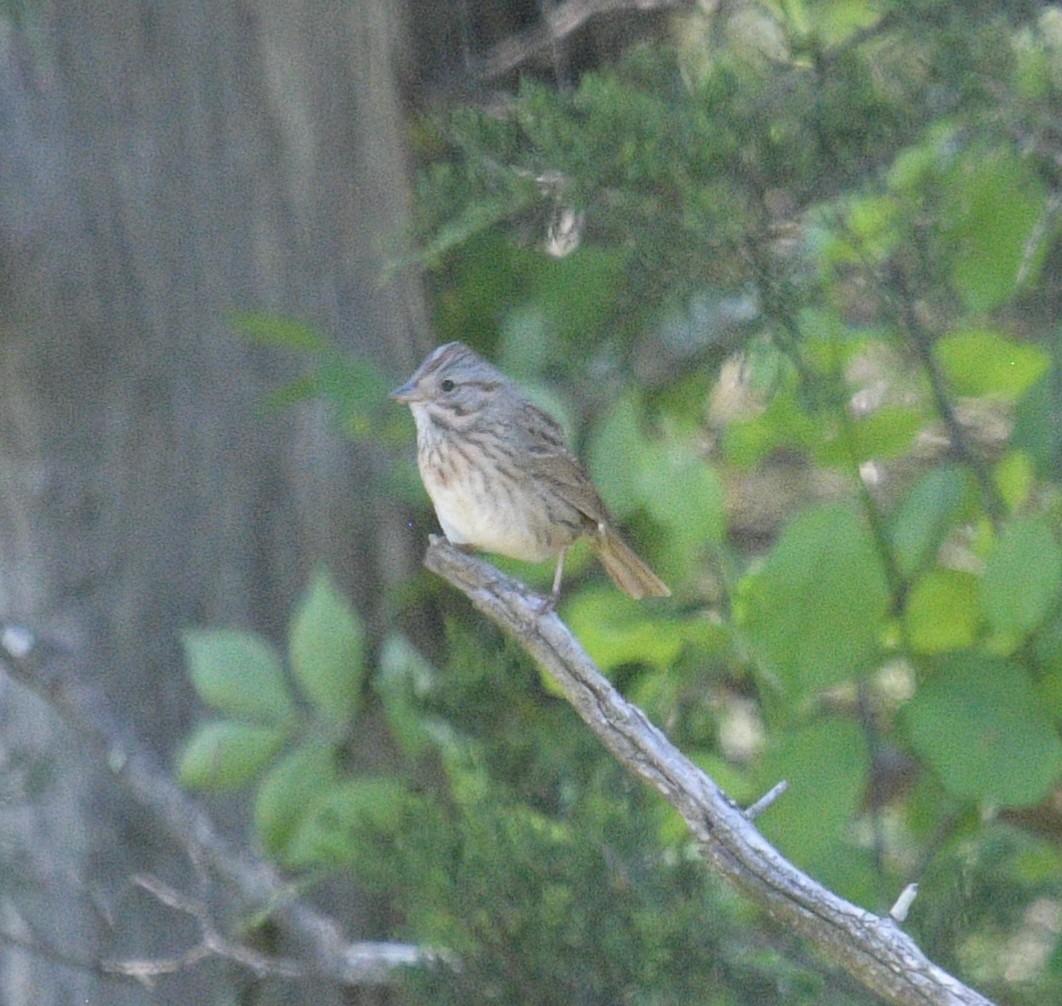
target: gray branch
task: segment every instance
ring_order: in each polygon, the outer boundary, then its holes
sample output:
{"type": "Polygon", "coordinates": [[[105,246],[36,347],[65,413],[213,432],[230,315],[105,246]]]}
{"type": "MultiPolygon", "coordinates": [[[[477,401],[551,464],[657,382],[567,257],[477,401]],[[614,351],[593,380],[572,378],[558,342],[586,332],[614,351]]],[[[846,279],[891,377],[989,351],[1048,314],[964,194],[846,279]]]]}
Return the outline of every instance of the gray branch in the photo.
{"type": "Polygon", "coordinates": [[[682,815],[711,866],[781,924],[804,937],[867,988],[900,1006],[991,1006],[989,1001],[928,960],[892,918],[876,916],[838,897],[793,866],[758,832],[747,815],[701,770],[672,745],[666,736],[614,689],[556,615],[539,616],[536,607],[539,597],[484,562],[455,549],[442,539],[433,539],[425,557],[425,565],[468,596],[476,608],[510,634],[559,684],[580,716],[624,767],[654,787],[682,815]]]}
{"type": "MultiPolygon", "coordinates": [[[[447,955],[420,946],[395,942],[349,942],[336,921],[315,909],[265,861],[233,847],[217,830],[207,813],[182,790],[146,750],[127,738],[128,731],[106,712],[106,701],[88,682],[94,678],[78,665],[76,657],[37,641],[22,626],[0,626],[0,664],[13,679],[41,696],[130,794],[194,861],[235,887],[249,903],[267,910],[270,917],[308,952],[309,960],[275,962],[276,968],[259,955],[255,971],[290,975],[293,970],[348,986],[393,985],[402,969],[441,961],[447,955]]],[[[167,970],[156,962],[106,962],[105,971],[138,977],[167,970]]]]}

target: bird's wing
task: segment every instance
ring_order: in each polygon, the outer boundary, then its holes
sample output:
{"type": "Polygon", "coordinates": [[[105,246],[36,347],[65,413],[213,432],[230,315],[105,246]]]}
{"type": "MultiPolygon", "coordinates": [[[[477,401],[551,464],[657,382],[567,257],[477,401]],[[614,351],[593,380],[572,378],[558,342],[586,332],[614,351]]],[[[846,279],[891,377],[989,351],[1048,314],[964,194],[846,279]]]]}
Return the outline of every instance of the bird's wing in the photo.
{"type": "Polygon", "coordinates": [[[596,524],[610,521],[608,510],[583,466],[565,444],[560,426],[549,416],[529,403],[525,410],[523,429],[527,431],[526,458],[530,474],[546,482],[559,497],[584,514],[596,524]]]}

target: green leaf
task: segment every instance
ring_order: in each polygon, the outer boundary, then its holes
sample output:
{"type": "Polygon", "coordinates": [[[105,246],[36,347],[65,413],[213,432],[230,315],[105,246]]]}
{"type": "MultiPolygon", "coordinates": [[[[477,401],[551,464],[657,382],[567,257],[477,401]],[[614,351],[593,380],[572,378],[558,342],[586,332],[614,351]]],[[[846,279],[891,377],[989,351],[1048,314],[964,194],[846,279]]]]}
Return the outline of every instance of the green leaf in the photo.
{"type": "Polygon", "coordinates": [[[647,616],[645,606],[619,595],[613,586],[583,589],[564,606],[565,620],[586,649],[600,666],[607,670],[626,663],[644,663],[662,670],[671,666],[684,646],[683,625],[679,620],[647,616]]]}
{"type": "Polygon", "coordinates": [[[917,752],[933,768],[947,789],[958,796],[1011,806],[1028,806],[1038,803],[1062,775],[1062,741],[1040,709],[1040,701],[1026,673],[1011,663],[985,656],[959,655],[951,658],[921,686],[903,712],[903,723],[917,752]]]}
{"type": "Polygon", "coordinates": [[[260,312],[248,312],[232,315],[229,322],[237,333],[258,343],[275,346],[291,350],[321,352],[330,348],[330,344],[326,338],[310,325],[295,319],[260,312]]]}
{"type": "Polygon", "coordinates": [[[903,206],[894,196],[874,194],[853,197],[848,203],[844,227],[831,232],[823,247],[827,261],[831,264],[863,263],[884,261],[894,250],[902,232],[897,226],[903,206]]]}
{"type": "MultiPolygon", "coordinates": [[[[501,322],[501,329],[490,356],[497,367],[527,390],[528,385],[539,381],[540,376],[548,370],[557,352],[555,335],[542,305],[531,299],[520,306],[509,309],[501,322]]],[[[541,402],[534,398],[534,402],[552,413],[551,403],[541,402]]],[[[553,398],[557,397],[556,386],[547,386],[553,398]]],[[[570,435],[572,426],[562,422],[565,432],[570,435]]],[[[555,415],[559,422],[562,416],[555,415]]]]}
{"type": "Polygon", "coordinates": [[[1034,658],[1039,672],[1035,683],[1043,712],[1057,725],[1062,725],[1062,619],[1056,616],[1042,630],[1038,631],[1033,641],[1034,658]]]}
{"type": "Polygon", "coordinates": [[[790,524],[772,550],[761,570],[745,577],[739,587],[737,614],[746,636],[763,669],[780,680],[794,695],[805,696],[867,671],[875,657],[889,604],[889,592],[872,538],[857,514],[843,504],[827,504],[802,513],[790,524]]]}
{"type": "Polygon", "coordinates": [[[661,441],[651,446],[651,462],[643,468],[642,491],[646,509],[653,518],[668,529],[678,548],[695,554],[708,544],[720,544],[725,533],[724,491],[716,473],[696,448],[692,433],[684,434],[675,429],[669,429],[661,441]]]}
{"type": "Polygon", "coordinates": [[[214,630],[191,630],[183,633],[182,640],[193,684],[200,698],[207,704],[231,717],[266,725],[283,725],[293,717],[295,709],[287,687],[281,662],[274,649],[263,638],[250,633],[214,630]]]}
{"type": "Polygon", "coordinates": [[[1017,509],[1028,501],[1035,485],[1035,464],[1033,458],[1023,450],[1009,450],[993,469],[993,478],[1002,498],[1010,510],[1017,509]]]}
{"type": "Polygon", "coordinates": [[[360,619],[344,597],[326,569],[318,567],[295,612],[289,639],[290,658],[295,678],[303,693],[318,712],[341,722],[349,721],[355,716],[364,669],[364,639],[360,619]]]}
{"type": "Polygon", "coordinates": [[[586,333],[598,330],[614,312],[620,286],[625,282],[627,263],[630,257],[630,249],[587,244],[564,258],[538,256],[531,260],[534,264],[532,297],[548,316],[550,330],[568,344],[585,345],[586,333]]]}
{"type": "Polygon", "coordinates": [[[756,417],[731,423],[724,434],[724,447],[728,456],[736,465],[750,466],[761,463],[772,451],[793,447],[802,450],[816,445],[822,438],[821,420],[807,411],[794,382],[790,378],[786,384],[773,392],[764,411],[756,417]]]}
{"type": "Polygon", "coordinates": [[[643,408],[640,396],[634,391],[629,391],[622,396],[596,425],[591,434],[587,454],[588,465],[594,481],[614,517],[622,521],[641,505],[641,493],[636,463],[632,465],[632,459],[640,459],[646,450],[646,439],[642,431],[642,416],[643,408]],[[617,464],[619,458],[625,459],[623,464],[617,464]]]}
{"type": "Polygon", "coordinates": [[[314,377],[307,375],[303,375],[295,379],[275,386],[264,398],[264,407],[267,412],[273,412],[301,404],[314,398],[319,392],[318,383],[314,377]]]}
{"type": "Polygon", "coordinates": [[[501,221],[509,219],[513,213],[533,203],[537,194],[533,184],[529,184],[520,192],[510,191],[501,196],[483,196],[469,202],[463,213],[437,228],[431,240],[414,256],[396,261],[393,267],[395,271],[406,268],[413,263],[436,267],[447,254],[488,231],[501,221]]]}
{"type": "Polygon", "coordinates": [[[959,395],[974,396],[996,396],[1009,401],[1017,400],[1046,373],[1050,365],[1049,355],[1038,346],[1017,342],[992,331],[971,330],[954,333],[943,337],[935,344],[934,353],[954,392],[959,395]]]}
{"type": "Polygon", "coordinates": [[[178,763],[178,778],[182,785],[198,790],[216,791],[246,785],[257,777],[277,753],[288,738],[290,731],[277,727],[270,727],[226,720],[201,724],[184,744],[178,763]]]}
{"type": "Polygon", "coordinates": [[[785,794],[762,819],[764,834],[800,866],[810,870],[826,883],[835,880],[833,859],[845,834],[862,803],[869,773],[869,758],[864,734],[853,721],[837,718],[826,719],[788,731],[774,733],[756,772],[762,792],[784,778],[790,786],[785,794]]]}
{"type": "Polygon", "coordinates": [[[959,466],[941,466],[933,469],[909,492],[894,516],[892,530],[894,556],[900,573],[909,579],[934,561],[940,545],[962,517],[972,498],[972,482],[967,473],[959,466]]]}
{"type": "Polygon", "coordinates": [[[372,439],[395,445],[407,442],[407,410],[387,400],[387,394],[394,385],[370,361],[331,354],[321,359],[313,378],[317,394],[326,399],[335,409],[343,429],[354,439],[372,439]]]}
{"type": "Polygon", "coordinates": [[[285,860],[289,867],[296,868],[322,864],[334,867],[350,863],[362,853],[361,845],[368,842],[378,847],[381,842],[393,841],[418,801],[397,779],[382,777],[364,777],[347,780],[320,792],[306,809],[288,845],[285,860]]]}
{"type": "Polygon", "coordinates": [[[406,637],[398,633],[392,633],[384,641],[380,649],[377,673],[374,680],[374,689],[380,697],[390,731],[407,757],[415,759],[423,753],[432,740],[432,734],[426,722],[426,715],[419,700],[429,692],[436,674],[435,670],[406,637]]]}
{"type": "Polygon", "coordinates": [[[1040,625],[1058,596],[1062,581],[1062,552],[1047,520],[1018,518],[1006,524],[988,556],[982,578],[982,604],[990,624],[994,630],[1005,635],[1025,635],[1040,625]]]}
{"type": "Polygon", "coordinates": [[[898,153],[888,173],[888,186],[897,192],[921,198],[921,191],[928,182],[934,183],[941,172],[953,159],[958,127],[953,120],[943,119],[932,122],[918,144],[905,148],[898,153]]]}
{"type": "Polygon", "coordinates": [[[588,453],[591,473],[612,513],[619,521],[641,509],[669,532],[662,538],[667,549],[666,566],[679,577],[693,564],[706,546],[720,543],[725,532],[724,494],[719,477],[697,449],[694,433],[668,423],[662,435],[649,439],[643,432],[641,399],[635,391],[623,396],[593,431],[588,453]]]}
{"type": "Polygon", "coordinates": [[[914,438],[923,427],[925,420],[920,410],[905,406],[894,406],[881,408],[853,422],[854,452],[857,463],[867,460],[891,460],[907,452],[914,438]]]}
{"type": "Polygon", "coordinates": [[[966,156],[959,159],[946,181],[950,202],[942,216],[946,223],[943,233],[950,252],[952,279],[968,310],[984,313],[1014,296],[1022,271],[1026,272],[1026,282],[1038,274],[1047,247],[1046,234],[1030,249],[1030,243],[1045,211],[1046,198],[1043,184],[1031,162],[1010,149],[988,150],[982,148],[969,150],[966,156]]]}
{"type": "Polygon", "coordinates": [[[258,790],[255,803],[255,822],[259,837],[267,853],[282,862],[286,862],[291,841],[307,811],[321,795],[330,792],[339,782],[335,752],[332,745],[317,741],[309,741],[284,756],[267,774],[258,790]]]}
{"type": "MultiPolygon", "coordinates": [[[[1062,454],[1062,426],[1057,422],[1055,383],[1053,378],[1054,365],[1046,376],[1035,384],[1021,399],[1014,408],[1014,428],[1011,440],[1011,447],[1028,455],[1033,462],[1037,473],[1043,477],[1054,480],[1057,476],[1056,461],[1062,454]]],[[[1056,331],[1053,336],[1057,343],[1060,334],[1056,331]]]]}
{"type": "Polygon", "coordinates": [[[826,0],[826,2],[814,5],[812,12],[814,17],[813,24],[823,43],[830,47],[843,42],[856,32],[869,27],[880,21],[882,17],[882,10],[880,4],[867,0],[826,0]]]}
{"type": "Polygon", "coordinates": [[[971,647],[976,641],[983,623],[979,592],[979,579],[972,574],[952,569],[933,569],[919,579],[909,591],[904,614],[908,641],[912,651],[925,654],[937,654],[971,647]]]}

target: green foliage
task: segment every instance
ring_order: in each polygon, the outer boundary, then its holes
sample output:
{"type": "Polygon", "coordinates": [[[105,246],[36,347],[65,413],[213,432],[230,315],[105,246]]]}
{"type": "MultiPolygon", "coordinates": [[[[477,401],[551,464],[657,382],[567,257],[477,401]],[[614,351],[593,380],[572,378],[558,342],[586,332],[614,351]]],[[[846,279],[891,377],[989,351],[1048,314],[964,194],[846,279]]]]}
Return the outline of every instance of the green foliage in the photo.
{"type": "Polygon", "coordinates": [[[364,659],[364,640],[360,620],[337,590],[329,574],[319,567],[295,615],[289,633],[289,658],[293,674],[303,693],[317,712],[341,722],[355,718],[361,686],[361,671],[364,659]]]}
{"type": "Polygon", "coordinates": [[[310,326],[296,319],[255,312],[234,315],[230,323],[236,332],[248,339],[264,345],[280,347],[291,351],[310,352],[317,354],[325,352],[329,349],[329,344],[323,335],[310,326]]]}
{"type": "Polygon", "coordinates": [[[873,539],[856,512],[841,504],[827,504],[800,514],[782,535],[762,568],[746,575],[738,595],[738,623],[755,652],[762,671],[797,703],[829,686],[869,673],[878,653],[889,601],[887,586],[873,539]]]}
{"type": "Polygon", "coordinates": [[[1023,271],[1033,275],[1042,263],[1045,246],[1043,240],[1035,242],[1035,233],[1043,217],[1046,197],[1045,187],[1034,166],[1009,147],[992,147],[981,150],[975,146],[952,166],[943,182],[946,194],[941,237],[948,250],[952,282],[967,308],[973,311],[983,311],[999,306],[1013,296],[1023,271]]]}
{"type": "Polygon", "coordinates": [[[272,760],[287,740],[287,731],[281,727],[270,727],[232,720],[221,720],[202,724],[186,742],[180,759],[179,776],[181,783],[191,789],[214,790],[244,786],[253,781],[272,760]]]}
{"type": "MultiPolygon", "coordinates": [[[[462,109],[432,124],[441,154],[420,178],[422,248],[440,341],[460,337],[489,355],[561,413],[615,517],[676,592],[673,601],[627,602],[574,554],[560,611],[592,654],[674,739],[744,799],[786,778],[791,790],[763,819],[763,831],[793,860],[845,895],[881,912],[910,879],[922,881],[909,926],[939,959],[1015,1005],[1050,1001],[1062,978],[1058,940],[1018,983],[1006,953],[1032,931],[1036,907],[1060,903],[1057,800],[1062,782],[1062,486],[1060,480],[1057,109],[1062,101],[1062,14],[1042,4],[813,0],[774,4],[749,1],[687,10],[664,42],[639,47],[563,92],[526,81],[502,112],[462,109]],[[559,208],[586,218],[579,249],[560,259],[534,248],[559,208]]],[[[461,953],[461,971],[411,976],[409,1002],[844,1002],[836,982],[755,951],[754,920],[694,869],[676,818],[618,773],[537,673],[474,615],[453,616],[430,659],[394,632],[381,641],[371,667],[358,618],[318,579],[292,621],[290,684],[275,653],[251,637],[192,635],[188,658],[200,696],[220,714],[189,741],[181,768],[190,785],[257,785],[256,818],[264,846],[292,869],[343,868],[392,899],[408,935],[461,953]],[[350,772],[369,691],[403,760],[390,774],[350,772]]],[[[300,326],[251,317],[244,333],[304,354],[315,370],[286,396],[325,395],[353,433],[411,449],[411,430],[379,409],[387,384],[365,365],[347,363],[300,326]]]]}
{"type": "Polygon", "coordinates": [[[296,607],[289,634],[290,681],[279,655],[268,642],[253,634],[230,631],[191,631],[185,634],[185,650],[192,681],[202,701],[227,718],[207,720],[192,732],[179,757],[178,774],[184,785],[208,791],[255,785],[255,822],[262,845],[272,856],[292,867],[346,861],[336,849],[358,831],[359,813],[370,821],[382,814],[384,788],[401,801],[402,784],[349,778],[343,771],[350,737],[356,735],[366,671],[363,625],[326,570],[319,566],[296,607]]]}
{"type": "Polygon", "coordinates": [[[981,603],[989,623],[996,632],[1006,637],[1019,641],[1041,625],[1062,588],[1062,554],[1051,527],[1045,520],[1017,518],[1008,523],[988,554],[982,579],[981,603]]]}
{"type": "Polygon", "coordinates": [[[960,520],[969,519],[976,513],[976,503],[972,497],[974,490],[969,472],[956,465],[941,465],[930,470],[907,494],[893,512],[889,546],[900,575],[910,580],[934,562],[945,539],[954,531],[960,520]]]}
{"type": "MultiPolygon", "coordinates": [[[[314,703],[314,691],[302,690],[310,705],[290,732],[233,721],[209,721],[192,736],[183,757],[185,783],[210,788],[220,784],[214,765],[223,764],[225,785],[255,785],[255,823],[263,848],[287,868],[315,877],[323,870],[349,869],[362,886],[389,896],[405,921],[401,935],[460,953],[460,970],[410,972],[406,989],[411,1001],[465,1002],[487,986],[498,989],[491,1001],[616,1001],[618,996],[656,1003],[696,1001],[726,1003],[739,996],[780,1003],[774,988],[781,975],[812,1002],[827,986],[830,978],[788,965],[782,947],[765,949],[761,937],[743,927],[740,900],[715,888],[694,854],[677,843],[666,856],[651,853],[666,819],[656,798],[625,777],[564,703],[548,698],[535,671],[515,648],[487,633],[453,624],[449,636],[450,663],[441,675],[400,634],[387,637],[371,683],[412,770],[440,773],[436,785],[412,787],[404,772],[358,773],[346,768],[334,729],[357,730],[356,709],[314,703]],[[334,719],[340,708],[348,710],[346,725],[334,719]]],[[[348,653],[351,614],[320,570],[297,605],[292,631],[305,632],[307,621],[336,645],[333,657],[348,653]]],[[[311,651],[319,659],[327,648],[323,643],[311,651]]]]}
{"type": "Polygon", "coordinates": [[[846,832],[862,806],[869,763],[867,739],[857,725],[847,718],[829,717],[771,733],[771,743],[756,770],[762,792],[784,777],[791,789],[763,823],[764,835],[784,846],[788,855],[832,889],[840,888],[862,901],[874,900],[876,891],[860,886],[871,883],[866,852],[847,840],[846,832]]]}
{"type": "Polygon", "coordinates": [[[342,780],[338,771],[338,753],[334,745],[319,737],[312,737],[292,747],[263,774],[255,796],[255,823],[262,845],[270,855],[286,865],[295,866],[305,865],[305,861],[295,860],[294,840],[311,807],[317,806],[340,788],[342,780]]]}
{"type": "MultiPolygon", "coordinates": [[[[330,404],[343,431],[354,440],[399,444],[406,435],[405,417],[390,406],[386,396],[393,386],[374,363],[364,359],[354,359],[334,345],[323,333],[299,320],[263,313],[254,312],[233,315],[229,321],[234,331],[242,337],[266,348],[284,350],[303,359],[305,367],[300,376],[275,390],[268,400],[268,407],[276,409],[290,407],[314,399],[322,399],[330,404]]],[[[412,497],[413,480],[409,473],[401,471],[391,486],[412,497]]]]}
{"type": "Polygon", "coordinates": [[[968,331],[949,334],[936,341],[935,350],[943,372],[956,395],[995,396],[1010,400],[1020,399],[1045,373],[1049,365],[1049,357],[1045,351],[1036,346],[1024,345],[993,332],[968,331]]]}
{"type": "Polygon", "coordinates": [[[361,776],[344,780],[312,794],[287,847],[286,859],[290,866],[323,867],[353,866],[361,883],[385,890],[396,883],[395,861],[410,861],[418,857],[417,869],[422,872],[426,856],[429,861],[445,848],[445,833],[436,821],[439,811],[432,801],[411,792],[405,784],[393,776],[361,776]],[[373,850],[389,847],[397,840],[405,846],[383,858],[373,850]],[[436,837],[444,840],[441,845],[435,842],[436,837]]]}
{"type": "MultiPolygon", "coordinates": [[[[448,794],[445,829],[437,813],[428,816],[433,852],[407,862],[400,850],[409,848],[405,834],[380,849],[380,864],[364,872],[379,877],[383,869],[417,871],[389,889],[400,893],[411,934],[461,954],[461,969],[409,975],[409,1002],[455,1003],[483,999],[502,1003],[551,1002],[784,1002],[775,982],[781,980],[811,1001],[826,993],[828,976],[800,973],[744,926],[739,899],[717,889],[683,841],[661,855],[660,834],[668,819],[654,796],[622,773],[563,702],[549,699],[525,657],[481,627],[452,623],[448,637],[449,664],[423,698],[422,712],[461,731],[436,734],[448,794]]],[[[834,1001],[850,1002],[842,991],[834,1001]]]]}
{"type": "Polygon", "coordinates": [[[633,388],[617,400],[596,426],[587,453],[590,472],[617,520],[628,520],[643,512],[660,532],[656,536],[662,543],[659,559],[679,575],[690,574],[702,558],[706,548],[720,545],[725,529],[723,489],[717,475],[698,450],[691,432],[669,423],[655,437],[646,434],[645,403],[633,388]],[[623,459],[623,465],[615,464],[618,457],[623,459]]]}
{"type": "Polygon", "coordinates": [[[930,655],[973,648],[981,635],[984,619],[979,596],[979,579],[973,574],[965,571],[938,567],[930,570],[914,581],[909,589],[904,610],[904,622],[907,644],[914,654],[930,655]]]}
{"type": "Polygon", "coordinates": [[[283,726],[292,719],[294,708],[284,677],[281,662],[268,643],[256,636],[246,633],[219,631],[188,631],[184,637],[184,647],[192,682],[200,698],[215,709],[241,720],[262,724],[283,726]]]}
{"type": "Polygon", "coordinates": [[[617,598],[613,587],[603,587],[583,591],[564,608],[565,620],[600,668],[607,670],[629,663],[640,663],[664,672],[675,663],[684,645],[687,620],[655,616],[642,605],[625,598],[617,598]]]}
{"type": "Polygon", "coordinates": [[[917,750],[940,777],[946,788],[956,795],[1012,806],[1033,805],[1043,798],[1062,773],[1062,744],[1053,725],[1043,716],[1038,698],[1026,673],[1016,664],[985,656],[965,655],[952,657],[934,671],[905,708],[903,721],[917,750]]]}
{"type": "MultiPolygon", "coordinates": [[[[561,611],[591,652],[683,742],[747,793],[787,777],[792,789],[763,822],[782,850],[848,895],[878,908],[910,878],[906,864],[935,856],[944,863],[991,837],[975,823],[994,810],[1047,802],[1062,780],[1057,731],[1062,718],[1062,665],[1057,302],[1057,143],[1051,128],[1062,93],[1062,24],[1055,9],[1012,4],[808,2],[779,5],[746,3],[696,10],[675,21],[673,44],[640,48],[615,66],[584,76],[570,93],[525,83],[506,116],[459,115],[440,125],[450,187],[422,189],[425,233],[483,201],[495,210],[487,224],[432,259],[443,337],[459,337],[470,318],[452,305],[476,304],[474,330],[483,350],[526,362],[525,378],[548,373],[574,402],[591,470],[603,496],[675,589],[680,605],[629,605],[598,587],[569,588],[561,611]],[[586,214],[583,247],[557,261],[527,248],[527,235],[560,204],[586,214]],[[745,739],[741,763],[719,754],[733,695],[755,694],[762,735],[745,739]],[[727,354],[739,353],[742,400],[723,413],[707,392],[727,354]],[[668,323],[729,296],[756,305],[756,320],[668,323]],[[585,310],[572,325],[547,305],[585,283],[585,310]],[[530,178],[550,179],[502,214],[494,198],[530,178]],[[896,791],[878,777],[893,758],[913,773],[896,791]],[[515,316],[539,318],[538,335],[509,325],[515,316]]],[[[964,962],[975,944],[990,958],[993,942],[945,932],[931,902],[946,899],[944,875],[930,869],[913,915],[927,939],[964,962]]],[[[1032,887],[1001,867],[994,883],[1059,896],[1045,872],[1032,887]]],[[[980,904],[985,931],[1008,925],[980,904]]]]}

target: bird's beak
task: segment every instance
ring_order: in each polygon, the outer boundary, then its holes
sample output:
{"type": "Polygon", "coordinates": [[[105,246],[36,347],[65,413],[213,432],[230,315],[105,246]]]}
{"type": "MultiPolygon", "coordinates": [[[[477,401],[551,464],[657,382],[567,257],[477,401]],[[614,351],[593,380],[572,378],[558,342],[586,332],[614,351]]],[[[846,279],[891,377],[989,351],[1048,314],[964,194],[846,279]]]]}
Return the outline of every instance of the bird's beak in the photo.
{"type": "Polygon", "coordinates": [[[405,404],[409,404],[419,400],[421,396],[414,381],[410,381],[391,391],[388,397],[397,402],[405,404]]]}

